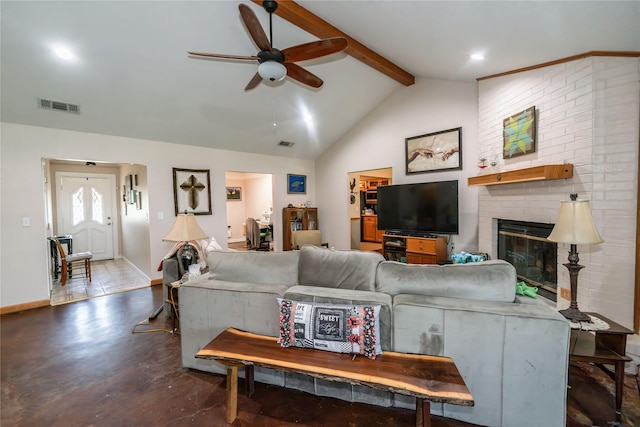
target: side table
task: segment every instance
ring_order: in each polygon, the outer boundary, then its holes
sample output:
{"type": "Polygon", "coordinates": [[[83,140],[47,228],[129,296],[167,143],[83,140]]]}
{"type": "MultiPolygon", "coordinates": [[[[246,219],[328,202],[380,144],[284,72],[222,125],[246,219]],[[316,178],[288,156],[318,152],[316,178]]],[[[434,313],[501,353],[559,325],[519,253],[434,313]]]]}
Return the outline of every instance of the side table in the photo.
{"type": "Polygon", "coordinates": [[[170,317],[172,321],[172,332],[179,334],[179,307],[178,292],[182,282],[178,280],[167,284],[168,290],[168,299],[166,302],[170,304],[171,310],[170,317]]]}
{"type": "Polygon", "coordinates": [[[589,331],[577,329],[571,329],[570,351],[569,356],[570,361],[579,361],[593,363],[601,369],[615,381],[615,401],[616,421],[620,423],[624,381],[624,367],[626,362],[631,361],[630,357],[626,356],[626,347],[627,335],[634,334],[631,330],[597,313],[585,313],[591,316],[599,318],[609,324],[609,329],[603,330],[598,330],[593,334],[589,331]],[[614,374],[603,367],[607,365],[614,365],[614,374]]]}

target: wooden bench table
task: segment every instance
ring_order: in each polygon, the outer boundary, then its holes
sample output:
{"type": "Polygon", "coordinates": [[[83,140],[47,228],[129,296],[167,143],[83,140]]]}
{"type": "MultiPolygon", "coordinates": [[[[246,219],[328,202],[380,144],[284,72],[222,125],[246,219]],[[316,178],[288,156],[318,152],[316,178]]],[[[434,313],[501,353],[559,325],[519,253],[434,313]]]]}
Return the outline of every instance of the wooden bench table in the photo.
{"type": "Polygon", "coordinates": [[[282,348],[277,342],[277,338],[240,331],[229,327],[196,354],[196,358],[213,359],[227,366],[227,400],[226,421],[231,424],[237,416],[237,375],[239,366],[244,366],[246,371],[245,376],[249,382],[253,382],[253,366],[257,366],[304,374],[325,380],[348,383],[415,397],[416,401],[416,426],[430,426],[430,401],[466,406],[474,406],[473,398],[451,358],[391,352],[385,352],[374,361],[360,355],[354,359],[353,355],[301,348],[282,348]]]}

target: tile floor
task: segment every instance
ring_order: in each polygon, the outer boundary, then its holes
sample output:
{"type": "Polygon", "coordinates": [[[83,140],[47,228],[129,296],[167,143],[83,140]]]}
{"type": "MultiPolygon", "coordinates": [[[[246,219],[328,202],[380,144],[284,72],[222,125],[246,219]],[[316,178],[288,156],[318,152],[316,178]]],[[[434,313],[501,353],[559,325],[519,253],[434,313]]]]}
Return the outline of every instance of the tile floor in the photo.
{"type": "Polygon", "coordinates": [[[114,260],[95,261],[91,263],[92,271],[92,280],[90,283],[86,277],[73,277],[67,280],[65,287],[60,284],[59,279],[53,281],[53,287],[50,301],[51,305],[56,305],[122,292],[138,289],[150,286],[150,280],[139,272],[123,259],[112,259],[114,260]]]}

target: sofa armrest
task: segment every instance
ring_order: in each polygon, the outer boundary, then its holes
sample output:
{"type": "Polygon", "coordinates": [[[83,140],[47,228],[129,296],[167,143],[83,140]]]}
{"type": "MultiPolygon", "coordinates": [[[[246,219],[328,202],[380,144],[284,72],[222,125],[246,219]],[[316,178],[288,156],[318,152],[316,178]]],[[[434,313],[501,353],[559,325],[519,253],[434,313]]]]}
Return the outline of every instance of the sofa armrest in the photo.
{"type": "Polygon", "coordinates": [[[179,267],[177,258],[174,256],[163,260],[162,267],[163,284],[167,285],[171,283],[180,279],[179,267]]]}

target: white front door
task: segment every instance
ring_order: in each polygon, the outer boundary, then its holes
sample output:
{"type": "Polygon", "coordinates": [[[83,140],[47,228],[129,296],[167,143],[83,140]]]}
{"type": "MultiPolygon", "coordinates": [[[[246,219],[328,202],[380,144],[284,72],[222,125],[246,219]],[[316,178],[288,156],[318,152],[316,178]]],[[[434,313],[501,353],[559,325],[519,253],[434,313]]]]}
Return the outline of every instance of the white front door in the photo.
{"type": "Polygon", "coordinates": [[[114,259],[114,236],[115,176],[107,174],[88,174],[64,172],[56,172],[57,193],[58,235],[72,235],[73,253],[87,251],[93,252],[93,260],[114,259]]]}

